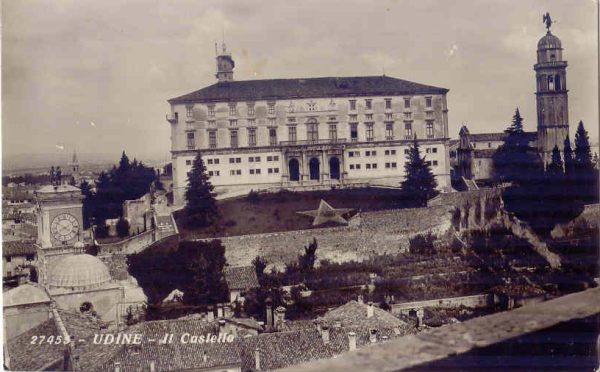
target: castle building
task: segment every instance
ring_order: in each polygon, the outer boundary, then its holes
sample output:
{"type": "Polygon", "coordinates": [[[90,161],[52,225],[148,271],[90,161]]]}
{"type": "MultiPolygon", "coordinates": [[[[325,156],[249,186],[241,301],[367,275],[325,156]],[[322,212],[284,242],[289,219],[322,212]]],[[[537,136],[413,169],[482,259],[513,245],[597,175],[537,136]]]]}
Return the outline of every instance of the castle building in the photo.
{"type": "MultiPolygon", "coordinates": [[[[568,95],[566,73],[567,61],[563,60],[563,50],[561,40],[550,32],[550,21],[547,32],[539,41],[537,45],[537,62],[534,66],[536,84],[537,132],[526,132],[530,148],[537,149],[544,164],[550,163],[552,151],[556,145],[562,153],[565,140],[569,132],[568,113],[568,95]]],[[[467,127],[463,126],[460,131],[458,141],[451,141],[450,150],[450,159],[453,169],[454,178],[472,179],[484,183],[492,179],[493,175],[493,156],[497,149],[502,145],[507,134],[503,132],[497,133],[470,133],[467,127]]]]}
{"type": "Polygon", "coordinates": [[[354,185],[381,185],[398,186],[403,179],[406,154],[416,134],[423,154],[430,163],[440,188],[445,189],[451,186],[447,146],[448,142],[447,89],[417,83],[386,76],[334,77],[235,81],[233,77],[234,61],[224,48],[217,58],[217,83],[188,94],[168,100],[172,112],[166,117],[171,126],[174,201],[177,206],[183,204],[188,175],[196,155],[200,151],[212,183],[219,194],[241,194],[252,189],[343,187],[354,185]]]}

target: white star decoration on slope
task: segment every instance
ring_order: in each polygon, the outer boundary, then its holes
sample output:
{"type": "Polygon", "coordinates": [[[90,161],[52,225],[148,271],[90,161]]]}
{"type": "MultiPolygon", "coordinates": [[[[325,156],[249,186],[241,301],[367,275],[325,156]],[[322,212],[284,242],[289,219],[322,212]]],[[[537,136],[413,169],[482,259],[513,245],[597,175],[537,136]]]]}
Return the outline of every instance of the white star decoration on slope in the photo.
{"type": "Polygon", "coordinates": [[[348,220],[344,216],[344,215],[353,211],[353,209],[349,208],[334,208],[322,199],[317,210],[304,211],[300,211],[296,213],[315,218],[314,219],[312,225],[317,226],[330,222],[346,225],[348,224],[348,220]]]}

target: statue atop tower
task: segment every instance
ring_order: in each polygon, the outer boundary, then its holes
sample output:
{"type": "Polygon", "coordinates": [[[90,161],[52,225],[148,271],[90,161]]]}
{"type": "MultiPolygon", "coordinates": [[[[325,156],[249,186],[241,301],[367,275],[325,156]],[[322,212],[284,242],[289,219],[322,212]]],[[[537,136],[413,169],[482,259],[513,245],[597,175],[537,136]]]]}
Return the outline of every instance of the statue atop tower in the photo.
{"type": "Polygon", "coordinates": [[[556,145],[562,152],[565,139],[569,133],[568,112],[568,95],[566,75],[567,62],[563,60],[563,50],[561,40],[550,32],[552,21],[548,12],[542,17],[548,32],[539,40],[537,47],[537,63],[533,66],[536,74],[537,128],[537,147],[546,165],[550,161],[552,150],[556,145]]]}

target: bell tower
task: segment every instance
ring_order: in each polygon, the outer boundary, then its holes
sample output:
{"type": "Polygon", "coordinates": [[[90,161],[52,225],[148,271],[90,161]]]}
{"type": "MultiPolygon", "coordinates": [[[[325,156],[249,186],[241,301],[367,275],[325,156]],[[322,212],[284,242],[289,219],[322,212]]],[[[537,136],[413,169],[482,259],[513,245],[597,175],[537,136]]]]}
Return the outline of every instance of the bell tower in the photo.
{"type": "Polygon", "coordinates": [[[568,94],[566,76],[567,63],[563,58],[563,51],[560,39],[552,34],[550,30],[552,22],[548,13],[543,18],[548,33],[539,40],[537,47],[537,63],[533,66],[536,74],[537,128],[537,144],[538,150],[545,164],[550,162],[552,150],[556,145],[562,152],[565,139],[569,133],[568,112],[568,94]]]}
{"type": "Polygon", "coordinates": [[[233,81],[233,70],[235,66],[234,60],[232,58],[230,53],[227,53],[225,44],[223,41],[222,46],[222,52],[218,54],[217,45],[215,42],[215,47],[217,54],[216,60],[217,64],[217,71],[216,75],[218,82],[233,81]]]}

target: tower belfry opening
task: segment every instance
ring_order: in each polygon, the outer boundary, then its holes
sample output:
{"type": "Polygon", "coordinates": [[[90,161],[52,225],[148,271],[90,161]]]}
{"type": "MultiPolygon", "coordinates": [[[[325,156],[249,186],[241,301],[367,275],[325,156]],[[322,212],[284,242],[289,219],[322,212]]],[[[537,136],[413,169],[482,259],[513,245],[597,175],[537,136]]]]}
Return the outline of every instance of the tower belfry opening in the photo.
{"type": "Polygon", "coordinates": [[[235,66],[234,60],[232,58],[231,54],[227,52],[225,43],[223,40],[222,45],[222,49],[221,53],[218,53],[218,49],[216,43],[215,45],[217,53],[216,59],[217,65],[217,71],[216,76],[219,82],[233,81],[233,70],[235,66]]]}

